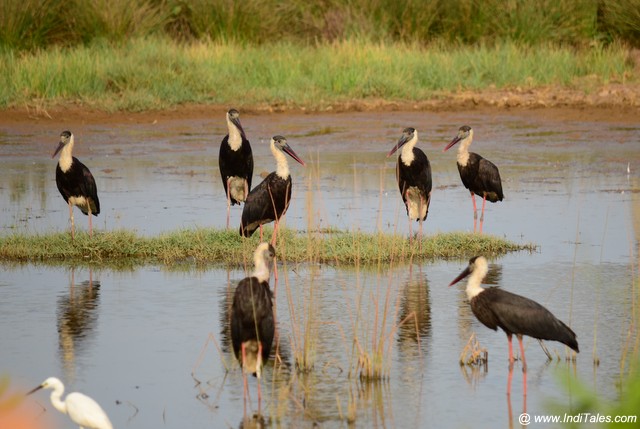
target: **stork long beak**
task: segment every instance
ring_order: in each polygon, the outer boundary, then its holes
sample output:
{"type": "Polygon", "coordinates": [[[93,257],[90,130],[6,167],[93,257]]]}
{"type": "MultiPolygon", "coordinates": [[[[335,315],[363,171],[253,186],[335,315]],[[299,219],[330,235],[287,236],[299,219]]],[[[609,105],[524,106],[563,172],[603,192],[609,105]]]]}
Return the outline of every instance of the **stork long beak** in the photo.
{"type": "Polygon", "coordinates": [[[33,389],[24,395],[26,396],[30,395],[43,388],[44,386],[41,384],[33,389]]]}
{"type": "Polygon", "coordinates": [[[246,136],[243,128],[240,122],[239,118],[231,118],[230,120],[237,128],[241,134],[243,138],[246,138],[246,136]]]}
{"type": "Polygon", "coordinates": [[[462,140],[462,137],[458,135],[443,149],[443,152],[445,152],[460,141],[462,140]]]}
{"type": "Polygon", "coordinates": [[[449,284],[449,287],[457,283],[466,277],[471,273],[471,271],[470,267],[467,267],[449,284]]]}
{"type": "Polygon", "coordinates": [[[295,152],[288,144],[287,144],[282,147],[282,148],[284,152],[285,152],[295,160],[299,163],[304,166],[306,165],[305,163],[295,152]]]}
{"type": "Polygon", "coordinates": [[[410,140],[410,136],[408,136],[403,134],[400,138],[395,146],[391,149],[387,155],[388,158],[392,155],[405,144],[410,140]]]}
{"type": "Polygon", "coordinates": [[[66,144],[62,141],[60,141],[58,146],[54,152],[52,156],[53,159],[60,151],[65,145],[66,144]]]}

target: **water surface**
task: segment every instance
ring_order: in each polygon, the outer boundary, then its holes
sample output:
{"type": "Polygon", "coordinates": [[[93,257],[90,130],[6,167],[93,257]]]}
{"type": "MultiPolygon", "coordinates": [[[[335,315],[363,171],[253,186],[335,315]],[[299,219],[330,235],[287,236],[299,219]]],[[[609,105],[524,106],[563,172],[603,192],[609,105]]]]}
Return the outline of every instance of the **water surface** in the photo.
{"type": "MultiPolygon", "coordinates": [[[[563,359],[548,362],[536,340],[526,339],[529,394],[524,404],[520,366],[516,364],[510,402],[507,397],[507,341],[503,333],[490,331],[475,320],[465,299],[464,286],[446,287],[465,266],[467,261],[445,261],[397,266],[356,267],[280,263],[277,296],[279,355],[283,365],[266,367],[263,382],[265,423],[290,427],[346,427],[352,419],[362,427],[505,427],[517,424],[519,413],[547,414],[549,402],[572,405],[572,391],[561,383],[564,376],[578,377],[609,401],[616,398],[624,342],[630,320],[640,223],[640,128],[605,120],[553,121],[530,112],[444,113],[395,112],[303,115],[243,115],[241,119],[254,148],[257,185],[260,173],[275,169],[268,147],[269,137],[281,133],[308,164],[307,168],[290,162],[295,190],[286,221],[287,226],[301,230],[323,226],[353,229],[408,232],[408,223],[395,181],[395,159],[384,157],[407,125],[415,127],[433,168],[434,191],[425,233],[473,229],[470,195],[461,185],[455,163],[455,151],[441,152],[463,123],[475,128],[473,149],[499,166],[506,200],[486,207],[484,232],[540,246],[538,253],[516,253],[492,260],[490,282],[539,301],[577,332],[581,350],[575,363],[564,362],[565,348],[553,342],[546,345],[563,359]],[[360,351],[370,351],[375,338],[383,338],[390,375],[386,381],[366,384],[354,376],[360,351]],[[487,368],[459,367],[458,358],[473,332],[490,355],[487,368]],[[311,372],[296,372],[295,357],[311,339],[314,365],[311,372]],[[601,359],[598,368],[592,364],[593,353],[601,359]]],[[[132,271],[5,264],[0,280],[1,367],[15,385],[30,388],[52,374],[62,378],[70,389],[82,391],[98,399],[117,427],[238,427],[243,419],[242,377],[227,342],[228,295],[251,267],[182,267],[178,270],[153,265],[132,271]]],[[[38,123],[28,127],[0,124],[0,227],[3,233],[66,231],[69,213],[55,186],[55,160],[50,159],[62,129],[72,129],[77,139],[74,154],[93,170],[103,210],[93,226],[100,231],[127,227],[147,236],[179,228],[224,227],[227,209],[217,166],[218,147],[226,129],[223,117],[206,120],[168,120],[146,124],[74,124],[38,123]]],[[[63,428],[70,424],[52,408],[45,393],[34,396],[63,428]]],[[[86,218],[76,210],[76,228],[87,229],[86,218]]],[[[255,379],[251,379],[252,411],[256,410],[255,379]]],[[[237,228],[241,209],[233,207],[232,222],[237,228]]],[[[25,405],[37,415],[40,409],[31,401],[25,405]]]]}

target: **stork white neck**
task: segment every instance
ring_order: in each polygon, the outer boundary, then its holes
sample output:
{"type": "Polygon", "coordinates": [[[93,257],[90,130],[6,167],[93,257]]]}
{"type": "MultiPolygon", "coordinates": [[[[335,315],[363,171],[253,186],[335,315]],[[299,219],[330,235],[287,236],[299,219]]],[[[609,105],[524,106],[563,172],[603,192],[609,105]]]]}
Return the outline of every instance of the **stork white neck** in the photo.
{"type": "Polygon", "coordinates": [[[289,177],[290,173],[288,162],[285,155],[282,151],[275,147],[274,141],[272,138],[270,146],[271,151],[276,160],[277,165],[276,170],[276,174],[281,178],[285,180],[289,177]]]}
{"type": "Polygon", "coordinates": [[[483,257],[478,257],[475,262],[475,267],[469,278],[466,288],[467,297],[469,301],[476,296],[481,293],[484,289],[481,285],[482,281],[488,273],[488,264],[487,260],[483,257]]]}
{"type": "Polygon", "coordinates": [[[241,147],[242,141],[242,135],[239,130],[234,123],[230,120],[227,114],[228,137],[229,135],[228,142],[229,145],[233,151],[237,151],[241,147]]]}
{"type": "Polygon", "coordinates": [[[418,134],[417,130],[413,132],[413,136],[410,141],[405,144],[402,148],[400,158],[404,165],[409,166],[411,165],[415,157],[413,151],[414,148],[418,141],[418,134]]]}
{"type": "Polygon", "coordinates": [[[467,165],[469,158],[469,153],[468,149],[473,139],[473,129],[469,130],[469,134],[466,138],[461,141],[457,153],[457,163],[463,167],[467,165]]]}
{"type": "Polygon", "coordinates": [[[261,282],[268,282],[270,279],[270,268],[269,264],[264,255],[264,251],[256,251],[254,254],[254,271],[252,275],[257,278],[261,282]]]}
{"type": "Polygon", "coordinates": [[[62,149],[59,156],[59,166],[63,172],[67,172],[71,168],[72,162],[72,151],[74,144],[74,136],[73,133],[70,137],[69,141],[62,149]]]}

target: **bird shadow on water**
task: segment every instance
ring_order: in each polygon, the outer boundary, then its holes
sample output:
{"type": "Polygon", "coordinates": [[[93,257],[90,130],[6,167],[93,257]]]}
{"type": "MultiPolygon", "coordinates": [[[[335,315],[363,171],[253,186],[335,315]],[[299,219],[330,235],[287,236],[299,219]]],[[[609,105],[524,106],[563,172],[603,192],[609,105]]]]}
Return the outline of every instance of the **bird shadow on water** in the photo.
{"type": "MultiPolygon", "coordinates": [[[[217,303],[219,307],[219,318],[218,335],[213,331],[209,332],[191,372],[192,377],[195,383],[194,387],[197,391],[196,398],[213,413],[219,412],[223,399],[228,400],[230,394],[233,399],[238,395],[234,388],[242,385],[242,370],[234,355],[232,346],[230,322],[231,318],[231,310],[235,291],[238,281],[232,278],[233,268],[227,268],[226,285],[219,289],[217,303]],[[211,378],[206,375],[211,371],[203,366],[212,364],[216,365],[222,363],[224,368],[222,376],[215,376],[211,378]],[[212,359],[210,351],[211,347],[216,348],[212,359]]],[[[267,410],[274,410],[277,405],[276,400],[279,393],[278,389],[287,384],[290,372],[291,358],[287,350],[291,348],[287,337],[281,336],[277,320],[274,343],[268,361],[264,363],[262,381],[254,377],[249,377],[251,384],[260,383],[267,386],[270,393],[267,410]]],[[[271,417],[253,410],[255,398],[248,391],[249,412],[244,414],[238,427],[255,428],[264,427],[270,425],[271,417]]],[[[219,372],[214,368],[213,373],[219,372]]],[[[227,420],[227,426],[231,425],[227,420]]]]}
{"type": "Polygon", "coordinates": [[[57,328],[59,336],[59,354],[66,381],[71,382],[75,379],[77,360],[87,347],[87,343],[94,333],[98,317],[99,295],[101,283],[93,280],[93,272],[89,268],[89,279],[76,284],[75,279],[75,267],[71,267],[68,294],[64,294],[58,297],[57,304],[57,328]]]}

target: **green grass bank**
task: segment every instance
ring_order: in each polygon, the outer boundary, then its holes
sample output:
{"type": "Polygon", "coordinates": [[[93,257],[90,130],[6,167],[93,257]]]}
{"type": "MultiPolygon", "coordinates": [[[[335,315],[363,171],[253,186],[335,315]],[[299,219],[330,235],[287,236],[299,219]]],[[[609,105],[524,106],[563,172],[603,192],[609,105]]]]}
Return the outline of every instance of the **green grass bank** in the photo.
{"type": "Polygon", "coordinates": [[[426,47],[419,44],[351,41],[328,43],[313,46],[286,42],[245,46],[232,42],[195,42],[183,45],[168,38],[133,39],[119,44],[96,43],[68,48],[54,47],[33,52],[0,50],[0,109],[30,107],[43,109],[70,105],[106,111],[138,111],[169,108],[185,104],[215,104],[240,108],[261,105],[316,109],[357,100],[374,100],[419,102],[459,91],[492,88],[518,88],[524,90],[548,86],[557,86],[585,92],[595,91],[603,84],[638,82],[637,70],[627,48],[618,44],[591,46],[579,49],[554,45],[528,46],[511,42],[475,46],[436,44],[426,47]]]}
{"type": "MultiPolygon", "coordinates": [[[[236,230],[200,229],[169,232],[153,237],[143,237],[129,231],[96,232],[92,238],[85,232],[78,233],[73,242],[68,231],[35,235],[18,233],[0,236],[0,261],[7,263],[31,262],[57,264],[86,264],[110,266],[132,266],[148,264],[159,264],[170,265],[183,263],[241,265],[251,266],[253,252],[259,241],[258,233],[249,239],[242,239],[236,230]]],[[[537,248],[532,244],[516,244],[495,236],[466,233],[444,233],[424,237],[421,244],[416,238],[410,243],[406,236],[392,234],[333,231],[329,232],[300,233],[284,228],[278,235],[277,255],[279,259],[294,263],[303,262],[330,263],[338,265],[368,265],[391,262],[400,264],[415,260],[428,260],[464,258],[479,254],[494,256],[522,250],[533,251],[537,248]]],[[[265,229],[265,237],[270,237],[271,230],[265,229]]]]}

